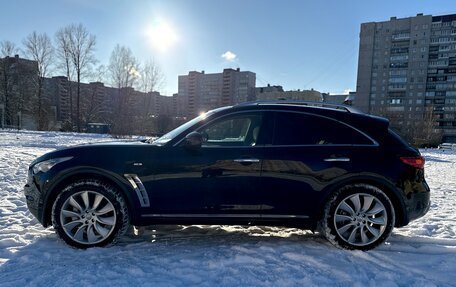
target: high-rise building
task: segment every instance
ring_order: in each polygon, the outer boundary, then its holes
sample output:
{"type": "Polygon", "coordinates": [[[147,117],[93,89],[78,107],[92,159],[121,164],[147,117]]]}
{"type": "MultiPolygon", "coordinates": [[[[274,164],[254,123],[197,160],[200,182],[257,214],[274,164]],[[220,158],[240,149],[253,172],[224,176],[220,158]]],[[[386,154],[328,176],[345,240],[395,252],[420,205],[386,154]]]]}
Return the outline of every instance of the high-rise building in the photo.
{"type": "Polygon", "coordinates": [[[418,14],[416,16],[398,19],[392,16],[390,21],[362,23],[361,27],[356,98],[353,103],[357,107],[366,112],[386,116],[390,119],[393,126],[406,135],[421,129],[424,121],[433,121],[435,128],[443,130],[443,141],[456,142],[456,14],[452,15],[437,16],[418,14]]]}
{"type": "Polygon", "coordinates": [[[17,54],[13,57],[0,58],[0,128],[23,128],[34,127],[33,122],[33,114],[36,103],[34,100],[38,75],[38,67],[37,62],[21,58],[17,54]]]}
{"type": "Polygon", "coordinates": [[[255,99],[255,92],[256,74],[248,71],[240,71],[240,69],[224,69],[222,73],[218,73],[206,74],[204,71],[200,72],[192,71],[187,75],[178,76],[178,102],[185,106],[186,110],[183,114],[191,117],[207,110],[222,106],[230,105],[253,100],[255,99]]]}
{"type": "Polygon", "coordinates": [[[256,87],[256,100],[260,101],[291,100],[308,101],[312,101],[321,102],[323,99],[321,93],[313,89],[309,90],[296,90],[284,91],[282,86],[272,86],[268,84],[267,86],[263,87],[256,87]]]}
{"type": "Polygon", "coordinates": [[[322,93],[323,102],[330,104],[341,104],[352,105],[352,102],[356,95],[356,92],[350,92],[347,94],[336,94],[322,93]]]}
{"type": "Polygon", "coordinates": [[[278,85],[273,85],[267,84],[267,86],[261,87],[256,87],[255,92],[256,90],[256,95],[260,94],[261,93],[278,92],[284,92],[284,90],[282,86],[278,85]]]}

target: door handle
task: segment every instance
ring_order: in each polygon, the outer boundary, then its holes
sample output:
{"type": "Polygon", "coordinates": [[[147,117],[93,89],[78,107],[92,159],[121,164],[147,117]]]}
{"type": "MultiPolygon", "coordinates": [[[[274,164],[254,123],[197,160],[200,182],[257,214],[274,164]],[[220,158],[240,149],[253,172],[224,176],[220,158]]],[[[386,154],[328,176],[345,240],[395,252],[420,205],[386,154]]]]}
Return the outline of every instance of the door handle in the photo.
{"type": "Polygon", "coordinates": [[[344,157],[341,157],[337,158],[327,158],[323,160],[326,162],[349,162],[350,160],[350,158],[344,157]]]}
{"type": "Polygon", "coordinates": [[[260,161],[259,159],[251,158],[242,158],[240,159],[234,159],[234,162],[246,164],[247,163],[259,163],[260,161]]]}

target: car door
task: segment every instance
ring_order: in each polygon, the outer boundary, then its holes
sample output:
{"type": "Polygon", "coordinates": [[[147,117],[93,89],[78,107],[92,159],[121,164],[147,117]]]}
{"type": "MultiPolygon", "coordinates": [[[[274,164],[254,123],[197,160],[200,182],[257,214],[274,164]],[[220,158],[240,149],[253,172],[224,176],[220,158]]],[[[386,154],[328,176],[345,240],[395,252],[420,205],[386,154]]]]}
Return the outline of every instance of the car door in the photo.
{"type": "Polygon", "coordinates": [[[146,188],[149,194],[151,205],[151,216],[184,217],[246,217],[253,214],[259,215],[261,204],[258,200],[257,194],[259,190],[262,157],[261,150],[258,146],[264,116],[263,112],[244,112],[224,116],[213,120],[197,129],[204,136],[204,141],[200,149],[188,149],[183,141],[173,147],[164,148],[155,164],[153,179],[148,181],[146,188]]]}
{"type": "Polygon", "coordinates": [[[280,112],[275,113],[274,137],[271,145],[265,145],[262,172],[262,180],[261,187],[264,193],[265,203],[262,213],[264,218],[306,218],[314,213],[320,198],[322,189],[335,180],[347,174],[350,169],[353,141],[363,136],[346,125],[334,120],[317,115],[294,112],[280,112]]]}

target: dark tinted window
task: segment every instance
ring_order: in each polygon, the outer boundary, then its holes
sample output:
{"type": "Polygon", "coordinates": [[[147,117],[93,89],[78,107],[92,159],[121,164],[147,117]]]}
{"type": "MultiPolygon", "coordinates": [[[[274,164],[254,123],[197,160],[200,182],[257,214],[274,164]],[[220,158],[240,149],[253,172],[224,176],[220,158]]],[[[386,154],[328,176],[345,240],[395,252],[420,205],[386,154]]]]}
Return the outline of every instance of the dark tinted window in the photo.
{"type": "Polygon", "coordinates": [[[388,132],[389,134],[385,141],[386,141],[388,145],[393,146],[410,146],[410,144],[401,137],[397,132],[390,128],[389,127],[388,132]]]}
{"type": "Polygon", "coordinates": [[[254,114],[240,114],[219,119],[205,127],[201,131],[204,141],[203,146],[254,146],[257,142],[262,120],[262,113],[256,113],[254,114]]]}
{"type": "Polygon", "coordinates": [[[278,112],[276,115],[276,122],[274,136],[274,145],[314,145],[337,144],[371,144],[373,142],[357,131],[350,127],[337,121],[321,117],[297,113],[285,112],[278,112]]]}

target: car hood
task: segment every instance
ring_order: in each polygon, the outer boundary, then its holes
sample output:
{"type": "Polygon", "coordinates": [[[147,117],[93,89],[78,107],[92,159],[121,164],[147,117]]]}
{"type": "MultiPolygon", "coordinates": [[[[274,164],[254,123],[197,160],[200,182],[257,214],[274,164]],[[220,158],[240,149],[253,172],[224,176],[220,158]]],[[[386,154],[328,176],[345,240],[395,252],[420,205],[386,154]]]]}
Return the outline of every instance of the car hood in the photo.
{"type": "Polygon", "coordinates": [[[113,141],[111,142],[105,142],[91,143],[67,147],[56,150],[45,154],[35,159],[30,166],[42,161],[48,160],[53,158],[68,157],[83,159],[89,162],[91,161],[95,161],[99,158],[104,160],[117,158],[118,159],[123,159],[127,157],[131,157],[134,158],[136,153],[143,151],[147,148],[148,151],[160,148],[159,146],[155,146],[141,141],[113,141]]]}

